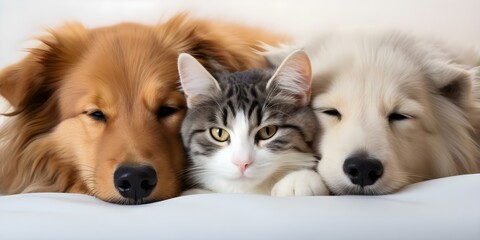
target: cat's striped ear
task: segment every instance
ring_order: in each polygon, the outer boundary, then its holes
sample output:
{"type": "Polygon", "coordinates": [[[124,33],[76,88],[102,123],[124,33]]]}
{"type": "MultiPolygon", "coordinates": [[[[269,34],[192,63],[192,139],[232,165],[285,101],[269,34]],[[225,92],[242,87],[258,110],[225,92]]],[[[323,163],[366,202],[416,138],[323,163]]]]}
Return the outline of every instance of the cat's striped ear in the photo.
{"type": "Polygon", "coordinates": [[[186,96],[187,101],[187,105],[189,108],[201,102],[202,96],[205,97],[211,96],[214,92],[220,90],[220,87],[217,81],[194,57],[186,53],[180,53],[178,60],[178,68],[182,89],[186,96]]]}
{"type": "Polygon", "coordinates": [[[279,66],[273,76],[268,82],[266,87],[270,90],[274,88],[278,90],[279,97],[289,101],[294,101],[303,106],[308,105],[310,101],[312,78],[312,72],[310,60],[305,52],[301,50],[297,50],[288,55],[279,66]]]}

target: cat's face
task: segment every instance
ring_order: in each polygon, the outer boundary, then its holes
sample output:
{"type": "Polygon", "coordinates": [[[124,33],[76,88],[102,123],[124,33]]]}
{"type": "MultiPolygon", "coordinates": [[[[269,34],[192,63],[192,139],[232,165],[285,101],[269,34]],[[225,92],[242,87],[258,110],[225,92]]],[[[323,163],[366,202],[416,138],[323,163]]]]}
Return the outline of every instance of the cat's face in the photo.
{"type": "Polygon", "coordinates": [[[284,174],[297,169],[312,167],[316,162],[312,148],[318,127],[316,119],[308,105],[310,94],[310,65],[305,54],[297,52],[288,58],[285,63],[275,72],[254,70],[229,74],[221,74],[215,79],[194,59],[188,55],[182,55],[179,60],[180,74],[183,88],[186,93],[189,109],[182,126],[182,137],[192,162],[190,174],[194,182],[214,191],[225,192],[255,192],[259,186],[264,185],[277,175],[280,177],[284,174]]]}

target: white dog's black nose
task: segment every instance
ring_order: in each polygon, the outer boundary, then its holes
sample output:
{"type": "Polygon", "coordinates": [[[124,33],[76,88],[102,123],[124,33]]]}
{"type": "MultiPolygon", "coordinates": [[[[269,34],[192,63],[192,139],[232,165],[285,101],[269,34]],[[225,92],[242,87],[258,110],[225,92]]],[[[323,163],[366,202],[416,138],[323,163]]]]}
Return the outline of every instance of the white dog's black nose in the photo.
{"type": "Polygon", "coordinates": [[[157,183],[157,178],[156,171],[152,167],[148,166],[121,166],[114,172],[114,184],[119,193],[124,197],[130,199],[137,200],[148,196],[152,191],[155,187],[157,183]]]}
{"type": "Polygon", "coordinates": [[[343,169],[345,173],[350,179],[352,183],[363,187],[365,186],[374,184],[383,174],[383,167],[382,163],[378,160],[364,155],[355,155],[346,159],[343,166],[343,169]]]}

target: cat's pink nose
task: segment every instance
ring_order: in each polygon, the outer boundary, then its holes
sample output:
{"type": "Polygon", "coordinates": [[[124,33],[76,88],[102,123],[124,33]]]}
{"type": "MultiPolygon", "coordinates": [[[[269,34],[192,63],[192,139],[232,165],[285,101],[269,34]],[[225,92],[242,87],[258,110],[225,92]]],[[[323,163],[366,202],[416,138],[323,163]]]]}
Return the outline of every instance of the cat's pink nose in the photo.
{"type": "Polygon", "coordinates": [[[249,165],[250,166],[252,162],[253,161],[249,160],[247,161],[236,161],[234,162],[235,164],[239,169],[242,174],[245,172],[249,165]]]}

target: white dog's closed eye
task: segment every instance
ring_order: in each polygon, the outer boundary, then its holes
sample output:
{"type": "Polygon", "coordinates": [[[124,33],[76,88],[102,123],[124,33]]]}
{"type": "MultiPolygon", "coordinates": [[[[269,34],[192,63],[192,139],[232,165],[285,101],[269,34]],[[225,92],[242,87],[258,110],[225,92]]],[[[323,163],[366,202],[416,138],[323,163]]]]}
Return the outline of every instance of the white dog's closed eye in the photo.
{"type": "Polygon", "coordinates": [[[398,112],[393,112],[388,115],[388,121],[392,122],[397,121],[407,120],[410,119],[414,118],[414,117],[407,114],[397,113],[398,112]]]}
{"type": "Polygon", "coordinates": [[[318,111],[329,116],[335,117],[336,118],[340,120],[342,117],[342,115],[337,109],[333,108],[323,108],[325,109],[321,108],[323,109],[317,109],[317,111],[318,111]]]}

